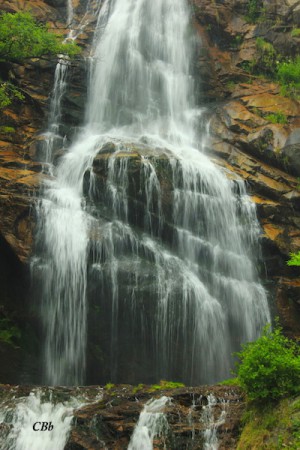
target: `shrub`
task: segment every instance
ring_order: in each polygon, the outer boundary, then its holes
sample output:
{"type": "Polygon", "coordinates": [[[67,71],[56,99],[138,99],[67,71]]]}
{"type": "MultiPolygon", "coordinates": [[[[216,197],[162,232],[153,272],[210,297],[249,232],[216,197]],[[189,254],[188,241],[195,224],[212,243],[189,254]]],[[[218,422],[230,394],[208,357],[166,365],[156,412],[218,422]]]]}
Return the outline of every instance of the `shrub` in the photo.
{"type": "Polygon", "coordinates": [[[9,106],[15,98],[16,99],[23,100],[24,98],[23,94],[22,94],[18,88],[11,83],[9,82],[1,82],[1,78],[0,80],[0,109],[9,106]]]}
{"type": "Polygon", "coordinates": [[[237,372],[240,384],[245,390],[250,400],[276,400],[289,394],[300,392],[300,359],[297,346],[294,342],[283,336],[281,328],[277,326],[272,333],[270,326],[266,326],[262,335],[257,341],[244,345],[243,350],[237,354],[239,360],[237,372]]]}
{"type": "MultiPolygon", "coordinates": [[[[62,38],[48,31],[47,27],[36,22],[29,12],[18,12],[14,14],[6,13],[0,13],[0,64],[13,62],[18,63],[26,59],[47,56],[53,56],[59,54],[63,54],[72,57],[78,54],[80,50],[78,46],[73,42],[63,43],[62,38]]],[[[0,79],[0,109],[9,106],[14,99],[23,100],[21,92],[11,83],[5,80],[9,78],[2,73],[0,79]]],[[[7,64],[3,64],[3,69],[7,71],[7,64]]]]}
{"type": "Polygon", "coordinates": [[[40,57],[46,55],[55,55],[61,53],[71,56],[78,54],[80,50],[78,46],[73,43],[63,43],[62,38],[48,31],[47,27],[41,24],[37,23],[29,12],[18,12],[14,14],[8,13],[2,13],[0,17],[0,60],[11,62],[12,61],[19,62],[27,58],[40,57]]]}

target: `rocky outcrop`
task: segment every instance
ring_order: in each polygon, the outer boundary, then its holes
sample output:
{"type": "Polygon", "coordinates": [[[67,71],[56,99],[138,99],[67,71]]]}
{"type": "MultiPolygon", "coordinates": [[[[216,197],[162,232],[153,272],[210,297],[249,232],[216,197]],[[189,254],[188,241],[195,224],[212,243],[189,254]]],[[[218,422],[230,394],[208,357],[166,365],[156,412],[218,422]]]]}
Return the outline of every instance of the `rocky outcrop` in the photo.
{"type": "MultiPolygon", "coordinates": [[[[138,386],[120,385],[116,386],[109,384],[105,388],[97,387],[89,387],[73,389],[63,388],[52,388],[50,392],[45,388],[41,390],[45,402],[50,394],[52,403],[63,402],[75,397],[84,405],[75,410],[71,431],[65,449],[70,450],[117,450],[127,449],[142,410],[147,402],[165,396],[171,399],[161,411],[165,414],[168,424],[161,435],[154,436],[154,448],[182,449],[186,448],[197,449],[202,449],[205,442],[211,442],[215,431],[219,450],[236,448],[240,432],[242,414],[245,408],[244,395],[238,388],[226,386],[204,386],[196,388],[175,388],[167,389],[161,386],[138,386]],[[207,429],[206,440],[204,433],[207,429]]],[[[0,387],[0,399],[7,405],[14,402],[13,398],[27,397],[32,389],[28,387],[4,386],[0,387]]],[[[3,424],[2,435],[11,429],[3,424]]],[[[53,422],[54,428],[58,426],[53,416],[53,422]]]]}
{"type": "Polygon", "coordinates": [[[299,168],[299,141],[300,105],[297,100],[280,95],[279,85],[267,79],[268,66],[260,68],[265,72],[264,78],[248,70],[262,58],[257,45],[257,37],[262,38],[273,46],[275,52],[294,57],[299,51],[299,37],[290,32],[299,26],[299,6],[297,1],[266,1],[251,3],[242,0],[234,1],[210,2],[191,0],[193,6],[196,25],[201,37],[202,45],[198,66],[203,76],[203,97],[211,105],[205,119],[210,121],[211,139],[207,151],[222,166],[234,172],[246,181],[248,190],[257,206],[258,217],[262,228],[262,247],[266,273],[266,282],[271,293],[270,298],[274,314],[279,314],[286,332],[292,336],[300,337],[300,311],[297,299],[300,295],[298,269],[287,268],[286,263],[290,252],[300,251],[300,211],[299,168]],[[254,12],[253,7],[257,8],[255,21],[248,16],[254,12]],[[274,116],[281,117],[282,123],[275,123],[274,116]]]}

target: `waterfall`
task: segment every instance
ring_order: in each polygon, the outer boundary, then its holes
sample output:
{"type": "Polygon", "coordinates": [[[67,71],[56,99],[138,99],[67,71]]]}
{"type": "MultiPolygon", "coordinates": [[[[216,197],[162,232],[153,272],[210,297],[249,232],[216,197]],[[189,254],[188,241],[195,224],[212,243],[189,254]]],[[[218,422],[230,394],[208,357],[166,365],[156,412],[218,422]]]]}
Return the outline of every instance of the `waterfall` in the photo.
{"type": "Polygon", "coordinates": [[[47,400],[43,399],[43,392],[39,390],[30,393],[28,397],[24,398],[19,398],[13,401],[11,400],[1,404],[0,421],[2,429],[0,436],[0,446],[2,450],[63,450],[65,446],[71,426],[74,408],[81,405],[76,399],[71,399],[66,403],[54,403],[51,398],[47,400]],[[40,431],[43,422],[49,424],[50,420],[54,428],[50,431],[40,431]],[[33,430],[34,423],[35,425],[37,431],[33,430]]]}
{"type": "Polygon", "coordinates": [[[219,427],[225,423],[226,413],[226,404],[224,400],[222,402],[222,409],[220,414],[218,418],[215,418],[214,411],[215,407],[217,404],[217,399],[213,394],[209,394],[207,397],[208,402],[206,406],[203,406],[203,410],[201,419],[206,428],[203,433],[204,441],[203,450],[218,450],[219,447],[218,442],[217,431],[219,427]]]}
{"type": "Polygon", "coordinates": [[[148,400],[141,413],[128,447],[128,450],[153,450],[153,441],[155,437],[160,437],[166,435],[168,431],[168,424],[166,416],[163,411],[164,407],[172,400],[168,397],[164,396],[160,398],[148,400]]]}
{"type": "Polygon", "coordinates": [[[108,381],[142,381],[160,379],[178,379],[188,383],[213,382],[229,375],[232,364],[231,352],[239,349],[242,342],[255,339],[266,322],[270,320],[266,292],[259,282],[255,265],[259,229],[254,207],[247,196],[244,184],[238,180],[232,181],[205,156],[206,132],[196,132],[202,112],[195,100],[192,66],[194,51],[199,45],[192,27],[187,0],[106,0],[100,9],[92,52],[92,61],[85,127],[54,170],[54,177],[46,181],[39,212],[38,253],[41,260],[42,303],[45,334],[46,382],[53,384],[76,384],[84,382],[86,357],[88,300],[101,309],[103,318],[99,332],[99,344],[110,341],[105,350],[109,367],[108,381]],[[96,157],[106,157],[106,177],[100,190],[97,184],[96,157]],[[138,184],[133,190],[131,173],[133,161],[139,161],[138,184]],[[167,183],[171,186],[168,206],[165,200],[167,183]],[[139,373],[133,376],[133,365],[139,373]]]}

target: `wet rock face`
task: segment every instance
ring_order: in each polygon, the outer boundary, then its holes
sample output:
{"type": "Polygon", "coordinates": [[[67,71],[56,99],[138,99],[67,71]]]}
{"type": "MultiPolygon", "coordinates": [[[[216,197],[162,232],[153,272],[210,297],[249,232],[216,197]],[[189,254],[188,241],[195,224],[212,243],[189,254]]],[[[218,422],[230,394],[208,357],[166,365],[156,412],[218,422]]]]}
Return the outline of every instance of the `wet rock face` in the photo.
{"type": "MultiPolygon", "coordinates": [[[[44,403],[49,403],[48,411],[58,403],[66,403],[75,398],[80,406],[74,409],[72,424],[68,439],[64,449],[69,450],[123,450],[127,449],[141,414],[146,404],[164,397],[167,401],[156,411],[164,415],[164,426],[161,434],[154,435],[153,444],[154,449],[162,449],[167,448],[171,450],[184,449],[198,450],[202,449],[205,443],[218,445],[219,450],[236,448],[239,437],[242,416],[245,406],[243,393],[239,389],[228,386],[204,386],[197,388],[188,388],[184,387],[167,389],[142,385],[137,386],[123,385],[92,386],[72,388],[63,387],[45,388],[39,388],[27,386],[20,386],[0,385],[0,403],[13,410],[17,402],[25,402],[29,395],[39,398],[37,409],[44,403]]],[[[8,435],[12,427],[19,427],[20,423],[14,424],[2,423],[0,439],[8,435]]],[[[55,428],[59,426],[57,414],[52,416],[52,423],[55,428]]],[[[34,421],[34,413],[30,411],[34,421]]],[[[153,415],[152,424],[156,420],[153,415]]]]}
{"type": "MultiPolygon", "coordinates": [[[[129,223],[140,228],[142,231],[145,226],[145,218],[148,206],[151,217],[151,223],[155,222],[155,228],[159,228],[159,214],[171,218],[172,214],[172,204],[173,176],[170,158],[172,156],[169,151],[152,148],[143,144],[122,143],[120,149],[115,143],[107,143],[102,147],[93,161],[91,170],[85,174],[85,181],[84,192],[86,196],[91,198],[96,205],[106,212],[106,217],[112,219],[114,214],[111,207],[109,196],[107,196],[107,182],[111,173],[112,165],[115,165],[117,171],[121,174],[122,170],[126,170],[126,179],[115,180],[119,185],[119,189],[124,189],[124,193],[127,197],[128,201],[128,219],[129,223]],[[151,178],[151,170],[149,165],[152,165],[156,172],[159,189],[159,193],[154,189],[151,198],[151,205],[148,204],[149,200],[147,190],[154,188],[147,184],[147,178],[151,178]],[[111,158],[113,153],[117,156],[111,158]],[[121,185],[126,182],[126,186],[121,185]],[[149,162],[148,166],[145,161],[149,162]]],[[[170,227],[162,233],[167,237],[170,227]]],[[[172,240],[172,235],[168,235],[168,240],[172,240]]]]}
{"type": "Polygon", "coordinates": [[[298,283],[300,270],[287,268],[286,263],[291,251],[299,251],[300,245],[299,221],[300,217],[299,164],[299,121],[300,111],[299,101],[281,96],[278,84],[259,78],[245,70],[261,57],[255,40],[259,37],[272,44],[276,52],[293,57],[299,53],[299,38],[291,34],[292,29],[299,27],[299,6],[297,1],[267,1],[257,2],[260,17],[263,13],[263,19],[253,23],[246,18],[249,13],[249,2],[243,1],[234,2],[230,1],[212,3],[208,1],[191,0],[197,29],[201,36],[202,48],[199,60],[198,69],[201,74],[204,100],[208,102],[213,102],[206,119],[210,121],[211,140],[207,152],[216,158],[216,162],[239,175],[247,182],[248,190],[257,205],[258,217],[263,230],[262,241],[262,248],[272,309],[274,314],[279,314],[286,332],[291,336],[300,336],[299,321],[293,319],[299,316],[299,306],[295,299],[300,293],[298,283]],[[285,123],[275,123],[268,116],[278,114],[283,116],[285,123]]]}
{"type": "Polygon", "coordinates": [[[129,442],[144,406],[150,399],[166,396],[172,400],[163,410],[166,416],[168,427],[167,431],[163,435],[154,437],[154,447],[158,449],[162,448],[177,449],[202,449],[205,442],[205,430],[208,434],[213,433],[213,423],[215,426],[219,449],[236,448],[239,432],[241,416],[244,409],[243,397],[240,391],[226,387],[183,388],[179,389],[164,390],[152,394],[147,387],[137,389],[129,386],[117,386],[103,392],[103,399],[98,403],[81,408],[75,413],[76,425],[72,430],[66,448],[67,450],[92,449],[127,449],[129,442]],[[208,405],[214,398],[214,403],[212,407],[208,405]]]}

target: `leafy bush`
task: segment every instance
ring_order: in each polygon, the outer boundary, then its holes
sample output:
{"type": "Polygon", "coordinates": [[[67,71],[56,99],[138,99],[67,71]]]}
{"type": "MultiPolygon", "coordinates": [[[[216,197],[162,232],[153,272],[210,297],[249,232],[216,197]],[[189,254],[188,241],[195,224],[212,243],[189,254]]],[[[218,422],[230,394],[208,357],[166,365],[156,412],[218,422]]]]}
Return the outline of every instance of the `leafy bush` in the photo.
{"type": "MultiPolygon", "coordinates": [[[[47,27],[36,22],[29,12],[18,12],[14,14],[6,13],[0,13],[0,63],[23,62],[25,59],[62,54],[72,57],[78,54],[80,50],[78,46],[73,42],[63,43],[62,38],[48,31],[47,27]]],[[[7,81],[2,72],[0,79],[0,109],[9,106],[14,99],[22,100],[24,98],[20,91],[11,83],[7,81]]],[[[1,66],[5,69],[6,65],[1,66]]]]}
{"type": "Polygon", "coordinates": [[[14,99],[24,100],[24,97],[23,95],[18,88],[11,83],[9,82],[1,82],[1,78],[0,81],[0,108],[4,108],[10,105],[14,99]]]}
{"type": "Polygon", "coordinates": [[[37,23],[29,12],[18,12],[14,14],[8,13],[2,13],[0,17],[0,60],[10,62],[12,61],[19,62],[27,58],[40,57],[46,55],[54,55],[62,53],[69,56],[73,56],[79,53],[79,47],[72,42],[68,43],[62,43],[62,38],[50,32],[44,25],[37,23]]]}
{"type": "Polygon", "coordinates": [[[300,392],[300,358],[296,344],[287,338],[283,336],[281,328],[277,326],[272,333],[270,326],[266,326],[262,335],[257,341],[246,344],[241,352],[237,354],[239,360],[237,372],[240,384],[245,390],[250,400],[276,400],[286,395],[300,392]]]}
{"type": "Polygon", "coordinates": [[[290,256],[291,258],[288,260],[287,265],[292,266],[300,266],[300,252],[296,253],[291,253],[290,256]]]}

